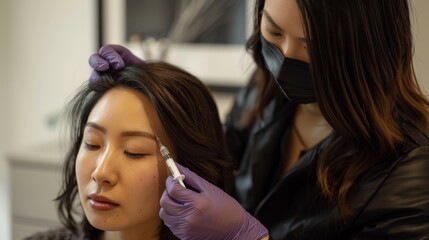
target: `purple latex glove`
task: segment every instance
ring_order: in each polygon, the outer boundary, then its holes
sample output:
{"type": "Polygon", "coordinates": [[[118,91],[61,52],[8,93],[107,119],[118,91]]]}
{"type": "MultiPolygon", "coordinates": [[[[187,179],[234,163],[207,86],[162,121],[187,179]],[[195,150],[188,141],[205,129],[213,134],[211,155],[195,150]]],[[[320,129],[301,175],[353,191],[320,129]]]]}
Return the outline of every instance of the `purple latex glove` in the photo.
{"type": "Polygon", "coordinates": [[[161,208],[160,215],[164,222],[177,237],[184,240],[216,239],[235,240],[258,240],[268,236],[268,231],[263,225],[252,216],[244,210],[238,202],[219,188],[213,185],[193,172],[177,163],[178,170],[186,176],[184,181],[187,188],[183,188],[179,183],[170,176],[166,179],[166,188],[160,201],[161,208]],[[197,190],[198,192],[192,191],[190,188],[197,190]]]}
{"type": "Polygon", "coordinates": [[[99,79],[99,72],[106,71],[111,68],[117,70],[124,68],[125,66],[138,65],[145,62],[133,54],[130,50],[123,46],[119,45],[108,44],[100,48],[99,52],[91,55],[89,59],[89,64],[93,69],[91,76],[90,81],[95,81],[99,79]]]}

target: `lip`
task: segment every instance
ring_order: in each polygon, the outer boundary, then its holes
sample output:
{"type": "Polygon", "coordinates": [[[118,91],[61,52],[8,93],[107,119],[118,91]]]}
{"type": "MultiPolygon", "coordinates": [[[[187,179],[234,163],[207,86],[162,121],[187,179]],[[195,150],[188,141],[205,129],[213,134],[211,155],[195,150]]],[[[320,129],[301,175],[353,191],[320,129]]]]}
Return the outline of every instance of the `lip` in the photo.
{"type": "Polygon", "coordinates": [[[89,197],[89,203],[92,208],[96,210],[103,211],[109,211],[114,209],[119,206],[119,205],[108,198],[103,196],[92,194],[89,197]]]}

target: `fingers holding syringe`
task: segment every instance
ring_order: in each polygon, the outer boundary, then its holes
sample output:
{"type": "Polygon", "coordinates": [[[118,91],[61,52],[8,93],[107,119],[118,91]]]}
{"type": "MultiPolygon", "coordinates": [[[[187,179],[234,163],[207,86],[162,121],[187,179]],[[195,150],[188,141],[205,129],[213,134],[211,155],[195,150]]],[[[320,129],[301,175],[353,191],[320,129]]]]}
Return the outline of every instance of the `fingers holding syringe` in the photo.
{"type": "Polygon", "coordinates": [[[161,210],[167,212],[172,215],[180,215],[194,206],[198,205],[205,197],[202,190],[203,188],[202,184],[206,182],[206,180],[202,178],[187,168],[183,166],[176,162],[177,167],[181,174],[185,175],[184,181],[187,187],[186,189],[181,185],[179,181],[172,176],[168,176],[166,180],[166,188],[160,200],[161,210]]]}
{"type": "Polygon", "coordinates": [[[192,206],[194,201],[198,198],[198,194],[192,190],[187,188],[183,188],[178,181],[174,180],[172,176],[169,176],[166,181],[166,188],[163,193],[160,200],[160,207],[161,205],[160,213],[160,217],[165,220],[166,219],[171,219],[171,216],[179,216],[184,217],[189,215],[190,206],[192,206]]]}

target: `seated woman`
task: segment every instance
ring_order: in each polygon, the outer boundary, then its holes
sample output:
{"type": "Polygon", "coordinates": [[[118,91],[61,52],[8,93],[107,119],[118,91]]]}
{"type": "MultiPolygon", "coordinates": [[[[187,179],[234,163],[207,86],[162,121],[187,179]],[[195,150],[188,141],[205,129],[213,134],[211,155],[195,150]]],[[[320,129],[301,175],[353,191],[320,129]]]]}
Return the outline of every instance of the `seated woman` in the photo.
{"type": "Polygon", "coordinates": [[[159,215],[159,201],[165,188],[165,181],[170,173],[160,153],[160,147],[157,137],[170,151],[173,159],[224,190],[232,192],[232,173],[225,146],[222,127],[215,102],[206,86],[195,77],[180,69],[166,63],[152,62],[111,72],[101,74],[100,78],[83,85],[67,106],[67,118],[71,125],[71,147],[65,161],[63,187],[57,199],[60,217],[65,227],[36,234],[25,239],[147,239],[177,239],[163,223],[159,215]],[[82,206],[84,215],[76,219],[75,212],[82,206]],[[80,201],[80,205],[76,205],[77,197],[80,201]]]}

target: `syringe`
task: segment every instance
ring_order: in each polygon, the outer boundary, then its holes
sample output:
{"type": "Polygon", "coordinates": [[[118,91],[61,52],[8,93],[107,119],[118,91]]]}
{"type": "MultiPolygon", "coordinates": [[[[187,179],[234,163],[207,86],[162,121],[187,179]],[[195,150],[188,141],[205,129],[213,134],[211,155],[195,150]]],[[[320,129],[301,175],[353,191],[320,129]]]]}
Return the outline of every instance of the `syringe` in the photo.
{"type": "Polygon", "coordinates": [[[183,181],[185,177],[185,175],[181,174],[178,169],[169,151],[161,142],[157,136],[157,140],[160,146],[160,152],[166,163],[174,179],[178,181],[180,185],[182,185],[185,189],[186,187],[183,181]]]}

